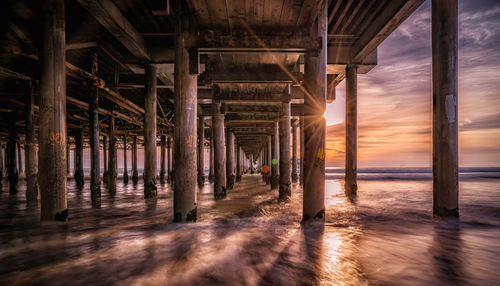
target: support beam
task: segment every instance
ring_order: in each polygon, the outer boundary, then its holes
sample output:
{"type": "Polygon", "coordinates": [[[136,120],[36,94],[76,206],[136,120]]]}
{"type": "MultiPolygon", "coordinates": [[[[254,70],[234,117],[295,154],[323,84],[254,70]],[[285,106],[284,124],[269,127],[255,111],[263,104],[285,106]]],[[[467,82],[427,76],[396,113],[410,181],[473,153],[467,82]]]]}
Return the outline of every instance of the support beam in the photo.
{"type": "Polygon", "coordinates": [[[432,130],[433,138],[433,215],[445,217],[450,216],[459,217],[458,207],[459,209],[458,193],[459,189],[458,170],[458,86],[458,0],[432,0],[432,55],[433,99],[433,126],[432,130]]]}
{"type": "Polygon", "coordinates": [[[94,16],[98,22],[114,36],[128,51],[136,57],[142,60],[150,60],[149,52],[147,50],[143,38],[134,27],[120,11],[118,7],[110,0],[77,0],[78,3],[88,10],[90,14],[94,16]]]}
{"type": "MultiPolygon", "coordinates": [[[[100,205],[101,199],[101,183],[100,176],[99,135],[99,99],[96,85],[89,85],[89,130],[90,152],[91,175],[90,182],[90,190],[92,203],[97,206],[100,205]]],[[[98,72],[98,62],[97,53],[94,51],[91,58],[91,73],[96,76],[98,72]]]]}
{"type": "Polygon", "coordinates": [[[138,178],[137,159],[137,136],[135,135],[133,136],[132,157],[132,180],[134,184],[137,184],[138,182],[138,178]]]}
{"type": "Polygon", "coordinates": [[[271,136],[267,136],[267,142],[266,146],[267,150],[267,166],[266,181],[266,185],[270,185],[271,183],[271,175],[272,157],[272,136],[270,135],[271,136]]]}
{"type": "Polygon", "coordinates": [[[66,81],[65,62],[66,58],[65,51],[65,0],[47,0],[41,7],[40,15],[42,28],[41,43],[39,53],[39,59],[41,67],[40,74],[39,123],[39,174],[38,178],[41,194],[41,220],[49,220],[66,221],[68,216],[66,179],[66,81]]]}
{"type": "Polygon", "coordinates": [[[226,138],[226,185],[228,190],[233,189],[235,180],[234,169],[234,137],[230,128],[231,127],[226,127],[226,134],[225,132],[226,138]]]}
{"type": "Polygon", "coordinates": [[[210,138],[210,157],[209,162],[210,160],[209,174],[209,178],[208,176],[209,182],[211,182],[212,183],[214,179],[214,138],[213,131],[210,138]]]}
{"type": "Polygon", "coordinates": [[[303,186],[304,182],[304,148],[305,144],[304,131],[304,116],[301,116],[300,119],[300,185],[303,186]]]}
{"type": "Polygon", "coordinates": [[[357,191],[357,66],[348,66],[346,70],[346,97],[345,132],[346,139],[345,140],[345,191],[346,195],[351,196],[356,195],[357,191]]]}
{"type": "Polygon", "coordinates": [[[277,189],[279,186],[279,164],[278,166],[279,158],[279,135],[278,124],[279,123],[275,122],[273,128],[274,129],[272,135],[272,151],[271,172],[271,189],[277,189]]]}
{"type": "Polygon", "coordinates": [[[115,125],[115,118],[112,114],[109,118],[109,153],[108,176],[108,189],[110,193],[114,194],[116,191],[117,165],[117,152],[116,148],[115,125]]]}
{"type": "Polygon", "coordinates": [[[168,180],[172,181],[171,175],[172,171],[171,167],[172,165],[171,158],[172,148],[171,139],[170,135],[167,139],[167,172],[168,180]]]}
{"type": "Polygon", "coordinates": [[[160,183],[163,185],[165,182],[166,164],[165,159],[166,161],[165,155],[166,157],[166,135],[161,135],[160,140],[160,174],[159,179],[160,177],[160,183]]]}
{"type": "Polygon", "coordinates": [[[239,182],[240,182],[242,178],[241,161],[241,149],[240,144],[237,144],[236,149],[236,181],[239,182]]]}
{"type": "Polygon", "coordinates": [[[126,184],[128,183],[129,179],[128,173],[127,158],[127,136],[125,133],[123,136],[123,158],[123,183],[126,184]]]}
{"type": "Polygon", "coordinates": [[[184,7],[182,1],[176,0],[176,7],[180,8],[176,10],[175,29],[175,77],[174,81],[175,99],[174,105],[175,115],[174,142],[175,147],[174,152],[175,169],[174,182],[174,201],[173,212],[174,222],[196,222],[197,218],[197,201],[196,150],[197,134],[196,130],[197,122],[197,75],[190,74],[190,57],[188,51],[192,46],[189,46],[191,36],[190,31],[193,29],[190,14],[184,7]]]}
{"type": "Polygon", "coordinates": [[[17,143],[17,150],[18,150],[17,154],[18,158],[17,157],[18,163],[18,170],[19,176],[22,176],[23,172],[22,155],[21,148],[21,144],[19,140],[17,143]]]}
{"type": "Polygon", "coordinates": [[[296,182],[298,178],[297,173],[297,126],[295,122],[292,125],[292,161],[291,174],[291,178],[293,182],[296,182]]]}
{"type": "Polygon", "coordinates": [[[214,104],[213,109],[213,115],[212,117],[213,121],[212,125],[213,129],[212,131],[214,147],[214,199],[222,199],[226,197],[226,178],[225,145],[224,118],[224,114],[220,113],[220,104],[214,104]]]}
{"type": "Polygon", "coordinates": [[[74,179],[76,184],[79,189],[83,188],[84,184],[83,160],[83,138],[84,132],[83,128],[80,128],[80,129],[76,131],[75,138],[75,157],[74,155],[75,160],[74,167],[75,165],[74,174],[74,179]]]}
{"type": "MultiPolygon", "coordinates": [[[[103,165],[104,169],[103,174],[103,181],[107,186],[108,182],[108,167],[107,160],[108,156],[107,147],[107,136],[103,136],[103,143],[102,141],[103,147],[103,165]]],[[[109,126],[108,127],[109,129],[109,126]]]]}
{"type": "Polygon", "coordinates": [[[305,61],[304,82],[306,90],[304,101],[304,108],[305,128],[304,133],[305,139],[304,170],[303,221],[315,219],[321,220],[325,220],[325,146],[326,124],[324,113],[326,109],[326,98],[327,86],[326,82],[327,72],[327,36],[328,14],[328,1],[324,1],[318,13],[317,24],[313,25],[311,33],[323,39],[321,48],[316,51],[309,51],[305,56],[305,61]]]}
{"type": "Polygon", "coordinates": [[[198,157],[198,184],[200,187],[204,185],[205,180],[204,167],[204,140],[205,142],[204,134],[205,136],[204,129],[204,118],[203,116],[199,116],[198,125],[198,153],[197,151],[198,157]]]}
{"type": "Polygon", "coordinates": [[[146,71],[145,75],[146,85],[144,101],[145,110],[144,121],[144,194],[145,198],[157,198],[156,175],[156,167],[157,163],[156,158],[156,142],[157,126],[156,122],[157,106],[157,91],[156,87],[157,83],[157,70],[156,66],[150,64],[146,66],[146,71]]]}
{"type": "Polygon", "coordinates": [[[9,139],[7,147],[7,153],[8,159],[7,166],[9,185],[9,194],[13,195],[17,194],[17,185],[19,178],[17,167],[16,158],[16,151],[17,133],[16,126],[17,112],[13,111],[9,114],[8,127],[9,139]]]}
{"type": "Polygon", "coordinates": [[[0,181],[3,180],[4,170],[4,150],[2,142],[0,142],[0,181]]]}
{"type": "Polygon", "coordinates": [[[279,188],[279,201],[286,201],[290,200],[291,192],[291,175],[290,140],[290,102],[282,102],[282,108],[280,113],[279,126],[279,134],[280,154],[279,167],[280,171],[279,188]]]}
{"type": "Polygon", "coordinates": [[[34,93],[32,81],[28,81],[26,86],[25,117],[25,154],[26,176],[27,187],[26,192],[26,199],[29,204],[38,202],[38,181],[37,174],[38,176],[37,148],[35,141],[35,128],[34,115],[35,111],[34,106],[34,93]]]}

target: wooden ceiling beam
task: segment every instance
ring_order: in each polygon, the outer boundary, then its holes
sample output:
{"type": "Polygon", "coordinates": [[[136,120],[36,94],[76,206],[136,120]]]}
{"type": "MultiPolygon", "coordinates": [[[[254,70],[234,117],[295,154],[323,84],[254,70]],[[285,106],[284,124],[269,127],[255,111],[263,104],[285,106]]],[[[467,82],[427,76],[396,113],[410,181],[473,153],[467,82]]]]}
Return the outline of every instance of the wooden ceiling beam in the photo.
{"type": "Polygon", "coordinates": [[[106,29],[132,54],[140,60],[151,60],[150,56],[143,38],[130,22],[126,18],[112,1],[108,0],[76,0],[83,7],[106,29]]]}

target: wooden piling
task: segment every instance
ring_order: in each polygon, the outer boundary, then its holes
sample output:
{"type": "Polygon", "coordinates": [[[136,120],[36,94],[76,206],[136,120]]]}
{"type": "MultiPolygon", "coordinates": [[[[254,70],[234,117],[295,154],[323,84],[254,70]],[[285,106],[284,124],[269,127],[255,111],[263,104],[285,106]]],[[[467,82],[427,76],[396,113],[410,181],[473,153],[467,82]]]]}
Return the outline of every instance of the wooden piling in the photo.
{"type": "Polygon", "coordinates": [[[108,167],[107,160],[108,156],[107,147],[107,136],[103,136],[102,145],[103,143],[103,165],[104,169],[103,174],[103,181],[106,186],[108,183],[108,167]]]}
{"type": "Polygon", "coordinates": [[[279,166],[280,173],[279,180],[279,201],[289,201],[291,194],[291,169],[290,146],[290,124],[291,106],[289,101],[282,102],[279,123],[279,149],[280,153],[279,166]]]}
{"type": "Polygon", "coordinates": [[[297,127],[295,123],[296,122],[293,122],[291,127],[292,131],[292,167],[291,174],[292,182],[296,182],[298,178],[297,173],[297,127]]]}
{"type": "MultiPolygon", "coordinates": [[[[99,101],[98,92],[96,84],[92,82],[89,86],[89,134],[91,175],[90,184],[91,199],[94,204],[100,203],[101,195],[100,165],[99,146],[100,148],[99,135],[99,117],[98,113],[99,107],[99,101]]],[[[97,53],[93,51],[91,59],[91,73],[96,76],[98,72],[98,62],[97,53]]]]}
{"type": "Polygon", "coordinates": [[[234,137],[232,132],[229,127],[226,127],[226,133],[225,131],[226,139],[226,185],[228,190],[233,189],[234,185],[235,177],[233,170],[234,170],[234,137]]]}
{"type": "Polygon", "coordinates": [[[197,151],[198,157],[198,171],[197,178],[198,184],[200,187],[204,185],[205,180],[204,167],[204,140],[205,142],[204,133],[204,118],[203,116],[199,116],[198,125],[198,153],[197,151]]]}
{"type": "Polygon", "coordinates": [[[20,141],[17,141],[17,150],[18,174],[21,176],[23,174],[23,170],[22,157],[21,145],[20,141]]]}
{"type": "Polygon", "coordinates": [[[144,124],[144,193],[145,198],[157,198],[156,175],[156,139],[157,129],[156,125],[157,107],[157,66],[150,64],[146,66],[145,81],[146,79],[146,84],[144,102],[145,107],[144,124]]]}
{"type": "Polygon", "coordinates": [[[300,164],[300,185],[303,186],[304,182],[304,148],[305,144],[304,133],[304,116],[301,116],[300,119],[300,164]]]}
{"type": "Polygon", "coordinates": [[[166,163],[166,157],[165,159],[166,153],[166,135],[161,135],[160,140],[160,173],[159,177],[160,179],[160,183],[163,184],[165,183],[166,163]]]}
{"type": "Polygon", "coordinates": [[[129,179],[128,173],[127,158],[127,136],[125,133],[123,136],[123,183],[126,184],[128,183],[129,179]]]}
{"type": "Polygon", "coordinates": [[[25,112],[25,154],[26,176],[27,187],[26,192],[26,199],[28,203],[38,202],[38,179],[37,177],[38,173],[37,166],[38,168],[37,151],[37,147],[35,141],[35,127],[34,116],[35,112],[34,103],[34,96],[33,85],[31,81],[28,81],[26,85],[25,112]]]}
{"type": "Polygon", "coordinates": [[[357,66],[348,66],[346,69],[346,103],[345,126],[345,191],[346,195],[351,196],[356,195],[357,191],[357,66]]]}
{"type": "MultiPolygon", "coordinates": [[[[174,85],[175,95],[174,109],[175,115],[174,140],[174,160],[175,164],[174,187],[174,202],[173,213],[175,222],[188,221],[196,222],[197,218],[197,183],[196,158],[197,134],[196,130],[197,124],[197,83],[198,75],[190,73],[190,56],[188,51],[190,49],[191,37],[195,36],[190,33],[193,24],[190,20],[191,17],[188,10],[183,6],[183,1],[176,0],[176,7],[180,8],[176,10],[175,29],[175,81],[174,85]]],[[[198,65],[198,62],[192,64],[198,65]]]]}
{"type": "Polygon", "coordinates": [[[171,138],[170,135],[167,139],[167,177],[170,182],[172,179],[170,173],[171,175],[172,170],[171,165],[172,167],[171,157],[172,149],[171,138]]]}
{"type": "Polygon", "coordinates": [[[79,128],[81,129],[76,130],[75,137],[75,154],[74,159],[75,157],[75,161],[74,178],[75,182],[78,188],[82,188],[84,185],[83,159],[83,140],[84,132],[83,128],[79,128]]]}
{"type": "Polygon", "coordinates": [[[17,113],[13,110],[9,115],[8,123],[8,127],[9,139],[7,147],[7,155],[8,159],[7,162],[7,166],[9,185],[9,194],[13,195],[17,194],[17,185],[19,178],[19,174],[17,169],[16,156],[16,152],[17,132],[16,125],[17,113]]]}
{"type": "Polygon", "coordinates": [[[116,148],[115,125],[115,118],[112,113],[109,118],[109,129],[108,133],[109,139],[109,149],[108,180],[108,189],[111,194],[116,193],[117,164],[117,152],[116,148]]]}
{"type": "Polygon", "coordinates": [[[226,197],[226,175],[225,148],[224,115],[220,111],[220,104],[214,104],[213,109],[213,125],[212,123],[213,128],[212,132],[214,144],[214,199],[221,199],[226,197]]]}
{"type": "Polygon", "coordinates": [[[210,160],[209,165],[210,163],[209,170],[209,178],[208,176],[209,182],[213,182],[214,178],[214,143],[213,134],[212,132],[210,139],[210,160]]]}
{"type": "Polygon", "coordinates": [[[451,216],[458,217],[459,213],[458,189],[459,191],[458,167],[458,47],[458,0],[432,0],[432,76],[433,98],[433,126],[432,130],[433,140],[433,215],[445,217],[451,216]]]}
{"type": "Polygon", "coordinates": [[[271,141],[272,147],[271,145],[272,150],[271,169],[271,189],[275,189],[279,188],[279,164],[278,166],[279,158],[279,136],[278,123],[276,122],[273,126],[272,140],[271,141]]]}
{"type": "Polygon", "coordinates": [[[236,181],[239,182],[240,182],[242,178],[241,161],[241,151],[240,144],[237,144],[236,149],[236,181]]]}
{"type": "Polygon", "coordinates": [[[39,122],[39,174],[38,178],[41,195],[41,220],[49,220],[67,221],[68,213],[67,203],[66,174],[66,79],[65,64],[66,60],[65,49],[65,9],[64,0],[46,0],[41,7],[41,42],[39,53],[39,60],[41,68],[40,73],[39,122]]]}
{"type": "Polygon", "coordinates": [[[304,97],[304,111],[305,127],[304,132],[305,142],[304,155],[303,221],[313,219],[324,220],[325,206],[324,200],[325,192],[325,144],[326,122],[324,117],[324,113],[326,109],[326,93],[327,87],[326,83],[327,49],[328,7],[328,1],[324,1],[318,12],[317,24],[311,26],[311,36],[317,37],[321,37],[321,47],[316,50],[309,50],[305,57],[304,80],[306,91],[304,97]]]}
{"type": "Polygon", "coordinates": [[[134,184],[136,184],[138,183],[138,179],[137,160],[137,136],[135,135],[133,136],[132,157],[132,180],[134,184]]]}

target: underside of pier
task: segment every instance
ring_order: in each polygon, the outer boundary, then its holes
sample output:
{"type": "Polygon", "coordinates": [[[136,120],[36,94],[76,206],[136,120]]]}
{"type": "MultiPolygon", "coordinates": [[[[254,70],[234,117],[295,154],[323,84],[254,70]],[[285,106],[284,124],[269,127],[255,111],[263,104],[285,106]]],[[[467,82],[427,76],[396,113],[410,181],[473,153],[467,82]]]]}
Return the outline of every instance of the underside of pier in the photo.
{"type": "MultiPolygon", "coordinates": [[[[92,205],[99,208],[101,193],[121,192],[116,183],[121,176],[124,183],[130,183],[126,164],[116,164],[131,152],[131,185],[143,179],[145,199],[150,200],[159,196],[157,184],[171,184],[173,189],[173,222],[196,222],[199,217],[198,187],[213,181],[213,199],[222,200],[235,188],[244,173],[261,173],[269,189],[278,189],[279,201],[290,201],[292,185],[303,185],[303,220],[324,220],[326,129],[324,116],[326,104],[335,100],[336,86],[346,79],[346,169],[345,194],[356,195],[356,121],[357,75],[367,73],[377,65],[377,48],[424,0],[385,0],[375,1],[353,0],[256,0],[209,1],[103,0],[20,0],[3,3],[3,24],[0,29],[0,115],[1,175],[8,174],[11,194],[16,194],[19,176],[27,178],[26,200],[34,205],[40,198],[40,219],[66,221],[71,215],[66,187],[67,179],[74,179],[80,189],[86,184],[84,168],[89,168],[92,205]],[[74,174],[70,178],[69,157],[73,149],[74,174]],[[124,166],[123,174],[118,174],[117,165],[124,166]]],[[[433,32],[434,100],[435,212],[440,215],[458,215],[457,182],[456,117],[448,108],[456,108],[456,5],[447,1],[434,0],[433,32]]]]}

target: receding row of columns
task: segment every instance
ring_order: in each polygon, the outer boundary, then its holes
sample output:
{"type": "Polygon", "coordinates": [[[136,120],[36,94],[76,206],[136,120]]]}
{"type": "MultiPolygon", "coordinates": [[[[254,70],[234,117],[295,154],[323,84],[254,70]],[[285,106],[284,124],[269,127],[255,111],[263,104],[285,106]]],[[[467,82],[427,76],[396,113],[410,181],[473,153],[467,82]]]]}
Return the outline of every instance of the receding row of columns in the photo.
{"type": "MultiPolygon", "coordinates": [[[[65,24],[64,0],[51,0],[42,7],[42,30],[39,54],[40,64],[39,133],[39,171],[38,182],[41,192],[41,220],[66,220],[68,215],[66,181],[67,167],[63,164],[67,161],[66,122],[65,24]]],[[[433,92],[433,152],[434,212],[439,215],[458,215],[457,92],[457,1],[432,0],[433,92]]],[[[175,171],[173,175],[174,191],[174,221],[196,221],[197,206],[196,183],[202,180],[196,170],[197,160],[197,69],[190,62],[190,39],[191,21],[187,11],[180,8],[176,15],[175,60],[175,103],[174,152],[175,171]]],[[[324,219],[325,169],[325,141],[326,127],[324,115],[326,104],[326,91],[327,41],[323,40],[322,46],[305,54],[304,83],[304,119],[301,123],[301,168],[303,184],[303,219],[324,219]]],[[[296,169],[296,163],[290,162],[290,102],[283,102],[279,122],[274,125],[267,150],[271,149],[271,189],[279,188],[280,199],[287,200],[290,196],[290,183],[295,177],[291,171],[296,169]]],[[[213,161],[214,196],[218,198],[225,197],[227,189],[234,185],[234,136],[230,130],[224,130],[224,116],[220,111],[220,106],[216,102],[212,121],[213,161]]],[[[146,80],[144,128],[145,163],[144,174],[145,198],[156,197],[156,92],[157,70],[154,65],[146,64],[146,80]]],[[[345,188],[347,194],[355,194],[357,189],[356,176],[357,146],[356,142],[357,78],[357,67],[351,64],[346,71],[346,175],[345,188]]],[[[99,166],[98,147],[98,104],[97,87],[91,85],[89,106],[92,168],[91,193],[93,201],[98,201],[100,196],[100,182],[96,170],[99,166]]],[[[109,125],[109,153],[106,180],[111,192],[116,184],[116,142],[113,113],[109,125]]],[[[327,1],[323,1],[323,5],[319,10],[317,22],[311,29],[311,36],[327,39],[328,15],[327,1]]],[[[16,140],[8,140],[8,167],[11,193],[15,191],[18,176],[15,159],[16,140]]],[[[33,175],[36,169],[33,147],[33,117],[27,120],[27,144],[30,161],[26,166],[27,173],[33,175]]],[[[82,172],[82,133],[76,134],[77,152],[75,179],[80,185],[82,172]]],[[[10,138],[17,138],[15,124],[17,114],[11,113],[8,126],[10,138]]],[[[249,169],[254,172],[254,162],[264,163],[262,155],[254,161],[253,154],[249,154],[249,169]]],[[[27,114],[33,115],[32,96],[29,96],[27,114]]],[[[97,74],[97,64],[93,61],[92,73],[97,74]]],[[[203,140],[199,140],[199,150],[203,149],[203,140]]],[[[134,154],[133,165],[136,169],[137,159],[134,154]]],[[[203,160],[199,155],[198,161],[201,165],[203,160]]],[[[30,185],[34,188],[33,180],[30,185]]]]}

